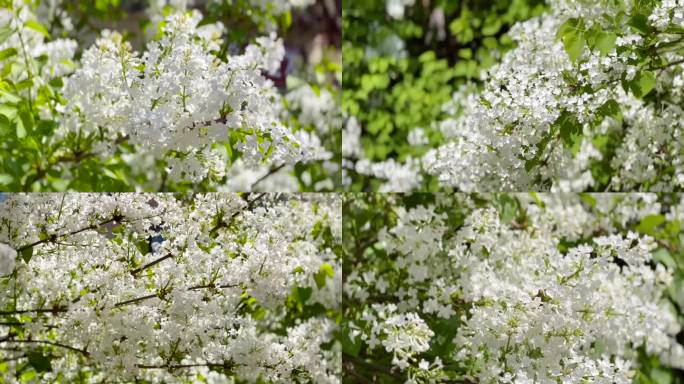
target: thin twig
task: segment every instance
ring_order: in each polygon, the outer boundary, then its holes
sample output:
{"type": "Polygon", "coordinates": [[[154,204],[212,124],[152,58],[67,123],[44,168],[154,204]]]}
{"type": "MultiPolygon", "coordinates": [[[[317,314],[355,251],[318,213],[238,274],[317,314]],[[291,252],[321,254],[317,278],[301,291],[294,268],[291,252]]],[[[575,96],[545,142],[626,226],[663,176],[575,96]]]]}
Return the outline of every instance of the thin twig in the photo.
{"type": "Polygon", "coordinates": [[[250,187],[250,190],[252,190],[261,182],[272,175],[276,173],[285,167],[286,163],[284,163],[280,165],[270,169],[267,173],[258,178],[250,187]]]}
{"type": "Polygon", "coordinates": [[[16,310],[10,311],[0,311],[0,315],[11,315],[15,314],[34,313],[50,313],[54,314],[58,313],[67,312],[69,308],[60,306],[60,307],[47,308],[33,309],[16,310]]]}
{"type": "Polygon", "coordinates": [[[198,367],[221,368],[232,368],[232,364],[226,363],[206,363],[202,364],[175,364],[153,365],[147,365],[141,364],[135,365],[141,369],[167,369],[171,370],[176,369],[191,368],[198,367]]]}
{"type": "Polygon", "coordinates": [[[6,340],[2,343],[34,343],[51,345],[59,347],[78,352],[82,354],[87,357],[90,354],[86,350],[60,343],[47,340],[6,340]]]}
{"type": "Polygon", "coordinates": [[[110,218],[106,220],[99,223],[90,225],[86,227],[66,233],[58,235],[52,235],[46,238],[20,247],[15,250],[19,253],[29,248],[48,242],[55,241],[61,238],[74,235],[88,230],[93,230],[113,222],[118,221],[123,219],[123,217],[119,215],[115,215],[110,218]]]}
{"type": "Polygon", "coordinates": [[[173,254],[169,253],[148,263],[142,266],[137,268],[130,271],[130,273],[134,276],[143,271],[169,258],[173,257],[173,254]]]}
{"type": "Polygon", "coordinates": [[[343,354],[343,360],[351,363],[354,365],[360,365],[366,369],[384,374],[392,377],[398,380],[403,381],[405,380],[405,377],[392,371],[390,367],[383,366],[376,364],[371,363],[347,354],[343,354]]]}
{"type": "Polygon", "coordinates": [[[116,303],[113,307],[119,307],[131,304],[138,303],[138,302],[158,297],[157,293],[153,294],[152,294],[132,299],[116,303]]]}
{"type": "MultiPolygon", "coordinates": [[[[165,255],[130,271],[130,273],[134,276],[147,269],[165,260],[173,257],[174,255],[170,253],[165,255]]],[[[251,210],[257,202],[264,197],[267,193],[262,193],[252,200],[248,202],[248,207],[247,205],[246,210],[251,210]]],[[[229,226],[232,221],[241,213],[245,210],[239,210],[232,214],[229,221],[225,226],[229,226]]],[[[217,228],[211,230],[219,229],[217,228]]]]}
{"type": "Polygon", "coordinates": [[[208,284],[204,285],[199,285],[188,288],[188,290],[193,290],[219,288],[217,289],[232,288],[240,286],[237,284],[218,284],[220,285],[212,284],[208,284]]]}

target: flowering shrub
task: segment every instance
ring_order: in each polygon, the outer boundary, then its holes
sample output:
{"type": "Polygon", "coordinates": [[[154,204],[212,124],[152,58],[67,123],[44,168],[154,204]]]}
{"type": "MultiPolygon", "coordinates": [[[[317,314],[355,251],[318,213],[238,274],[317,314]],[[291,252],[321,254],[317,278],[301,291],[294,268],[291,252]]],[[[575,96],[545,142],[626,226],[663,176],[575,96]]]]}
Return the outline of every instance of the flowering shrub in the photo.
{"type": "Polygon", "coordinates": [[[345,183],[350,190],[382,190],[392,191],[438,189],[437,178],[422,171],[421,159],[428,150],[444,142],[444,137],[436,122],[449,117],[444,105],[449,102],[455,88],[479,77],[480,72],[496,63],[514,45],[506,33],[516,21],[527,19],[542,12],[545,4],[541,0],[469,1],[470,2],[386,0],[381,1],[345,3],[343,18],[345,35],[343,40],[344,72],[343,86],[345,90],[342,108],[347,120],[343,137],[345,183]]]}
{"type": "MultiPolygon", "coordinates": [[[[684,64],[682,32],[684,4],[678,0],[596,1],[554,0],[548,2],[549,10],[541,16],[517,23],[506,33],[516,47],[497,60],[497,64],[480,74],[474,83],[456,87],[451,101],[443,104],[444,116],[435,116],[432,122],[444,137],[419,159],[394,158],[390,166],[366,167],[375,178],[392,179],[391,172],[381,172],[392,167],[402,167],[415,176],[404,178],[414,183],[387,182],[391,190],[430,189],[429,178],[420,181],[420,176],[426,173],[438,178],[440,186],[475,192],[545,190],[561,191],[608,190],[680,190],[684,177],[681,164],[682,150],[680,135],[684,119],[681,105],[682,71],[684,64]]],[[[384,122],[373,118],[362,127],[368,129],[384,122]]]]}
{"type": "Polygon", "coordinates": [[[3,383],[53,382],[66,383],[135,382],[197,383],[262,382],[285,383],[301,382],[340,383],[340,344],[334,340],[340,302],[341,200],[333,195],[223,194],[10,194],[0,204],[0,378],[3,383]]]}
{"type": "Polygon", "coordinates": [[[348,195],[344,202],[344,279],[343,370],[348,382],[367,381],[421,383],[455,382],[470,383],[674,383],[684,377],[684,273],[681,243],[684,202],[676,195],[626,194],[540,195],[447,195],[435,194],[389,195],[348,195]]]}
{"type": "MultiPolygon", "coordinates": [[[[295,57],[283,37],[292,23],[292,10],[313,4],[309,1],[267,3],[244,0],[230,5],[189,1],[152,1],[140,17],[142,29],[128,25],[121,8],[131,1],[97,2],[96,8],[117,10],[110,21],[118,30],[89,28],[101,15],[96,10],[61,1],[52,2],[5,0],[0,15],[0,63],[2,78],[0,85],[0,146],[0,186],[7,190],[198,190],[332,190],[339,182],[339,113],[335,108],[338,95],[339,60],[332,33],[326,42],[320,39],[324,34],[310,36],[318,53],[294,64],[295,57]],[[242,9],[254,9],[246,23],[242,9]],[[82,11],[93,12],[90,18],[79,18],[82,11]],[[312,96],[301,90],[316,89],[312,96]],[[235,29],[250,28],[238,35],[235,29]],[[287,16],[282,23],[273,22],[287,16]],[[140,35],[132,39],[131,31],[140,35]]],[[[311,12],[340,12],[317,4],[311,12]]]]}

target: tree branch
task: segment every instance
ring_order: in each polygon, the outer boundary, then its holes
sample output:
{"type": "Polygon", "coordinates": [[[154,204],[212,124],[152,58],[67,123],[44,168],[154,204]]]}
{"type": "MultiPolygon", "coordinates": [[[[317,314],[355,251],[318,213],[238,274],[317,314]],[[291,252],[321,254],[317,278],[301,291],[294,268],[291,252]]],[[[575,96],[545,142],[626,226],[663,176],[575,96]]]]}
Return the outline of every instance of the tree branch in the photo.
{"type": "Polygon", "coordinates": [[[213,289],[212,288],[214,289],[219,288],[217,289],[230,288],[237,287],[240,285],[238,284],[218,284],[220,285],[212,284],[208,284],[204,285],[199,285],[188,288],[188,290],[213,289]]]}
{"type": "Polygon", "coordinates": [[[276,173],[285,167],[286,163],[284,163],[280,165],[270,169],[267,173],[260,177],[250,186],[250,190],[252,190],[261,182],[272,175],[276,173]]]}
{"type": "Polygon", "coordinates": [[[361,366],[366,369],[387,375],[403,382],[406,378],[402,375],[396,373],[392,371],[390,367],[383,366],[367,362],[361,359],[359,359],[347,354],[343,354],[343,360],[352,364],[361,366]]]}
{"type": "Polygon", "coordinates": [[[114,306],[115,308],[127,305],[136,303],[153,298],[155,298],[159,296],[156,292],[155,294],[152,294],[132,299],[116,303],[114,306]]]}
{"type": "Polygon", "coordinates": [[[32,343],[52,345],[74,351],[82,354],[87,357],[90,354],[86,350],[60,343],[47,340],[5,340],[0,342],[7,343],[32,343]]]}
{"type": "MultiPolygon", "coordinates": [[[[204,289],[219,289],[237,287],[240,285],[236,284],[207,284],[205,285],[199,285],[186,288],[188,291],[204,289]]],[[[146,300],[158,297],[162,298],[162,294],[156,293],[124,301],[116,303],[113,307],[119,307],[140,302],[146,300]]]]}
{"type": "Polygon", "coordinates": [[[8,311],[0,311],[0,315],[9,315],[29,313],[49,313],[53,314],[60,313],[69,311],[67,307],[58,306],[48,309],[49,308],[31,309],[18,310],[8,311]]]}
{"type": "Polygon", "coordinates": [[[132,270],[129,272],[134,276],[135,276],[139,273],[169,258],[173,257],[173,254],[169,253],[148,263],[142,266],[132,270]]]}
{"type": "MultiPolygon", "coordinates": [[[[267,193],[262,193],[252,200],[248,202],[247,207],[243,210],[239,210],[231,215],[229,221],[224,225],[217,225],[215,228],[211,230],[212,232],[222,227],[228,227],[237,216],[245,210],[251,210],[258,201],[264,197],[267,193]]],[[[165,260],[173,257],[174,255],[170,253],[167,254],[148,263],[142,266],[132,270],[130,272],[134,277],[141,272],[165,260]]]]}
{"type": "Polygon", "coordinates": [[[116,214],[110,218],[106,220],[99,223],[90,225],[86,227],[66,233],[58,235],[53,234],[46,238],[20,247],[15,250],[19,253],[25,250],[32,247],[42,244],[60,239],[65,237],[74,235],[88,230],[92,230],[96,229],[113,222],[122,220],[124,218],[120,215],[116,214]]]}
{"type": "Polygon", "coordinates": [[[141,364],[135,365],[141,369],[166,369],[171,370],[178,369],[199,367],[220,368],[229,369],[233,368],[233,363],[204,363],[202,364],[175,364],[153,365],[147,365],[141,364]]]}

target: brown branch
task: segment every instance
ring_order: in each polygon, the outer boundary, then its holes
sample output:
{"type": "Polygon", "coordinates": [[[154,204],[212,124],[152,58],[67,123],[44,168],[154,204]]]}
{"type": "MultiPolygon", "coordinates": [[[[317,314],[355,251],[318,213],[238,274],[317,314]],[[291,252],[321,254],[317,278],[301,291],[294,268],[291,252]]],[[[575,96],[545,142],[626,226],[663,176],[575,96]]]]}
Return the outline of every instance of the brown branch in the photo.
{"type": "Polygon", "coordinates": [[[198,367],[221,368],[229,369],[234,366],[230,363],[206,363],[202,364],[175,364],[153,365],[147,365],[141,364],[135,365],[141,369],[167,369],[171,370],[176,369],[191,368],[198,367]]]}
{"type": "Polygon", "coordinates": [[[85,152],[81,153],[75,153],[71,156],[60,156],[56,158],[55,166],[57,163],[66,162],[79,162],[86,159],[93,157],[97,156],[96,155],[95,153],[88,152],[85,152]]]}
{"type": "Polygon", "coordinates": [[[361,366],[366,369],[387,375],[403,382],[405,379],[405,377],[392,371],[390,367],[383,366],[376,364],[371,363],[347,354],[343,354],[343,361],[350,363],[353,365],[357,365],[361,366]]]}
{"type": "MultiPolygon", "coordinates": [[[[120,302],[116,303],[113,307],[119,307],[127,305],[136,303],[157,297],[162,298],[164,295],[160,293],[155,293],[120,302]]],[[[201,285],[193,286],[186,289],[189,291],[193,290],[208,289],[219,289],[237,287],[240,285],[236,284],[207,284],[205,285],[201,285]]],[[[166,291],[163,288],[162,291],[166,291]]]]}
{"type": "Polygon", "coordinates": [[[13,338],[17,334],[10,332],[7,335],[1,338],[0,337],[0,342],[4,342],[5,341],[13,338]]]}
{"type": "Polygon", "coordinates": [[[27,358],[27,356],[25,355],[21,355],[17,356],[14,356],[2,359],[0,362],[6,362],[19,360],[23,358],[27,358]]]}
{"type": "Polygon", "coordinates": [[[363,384],[371,384],[372,382],[367,378],[355,371],[354,366],[352,363],[348,362],[347,363],[342,365],[345,371],[353,376],[363,384]]]}
{"type": "Polygon", "coordinates": [[[82,354],[87,357],[90,354],[86,350],[60,343],[47,340],[6,340],[0,342],[7,343],[34,343],[51,345],[59,347],[78,352],[82,354]]]}
{"type": "MultiPolygon", "coordinates": [[[[253,209],[255,204],[264,197],[267,193],[262,193],[255,198],[248,202],[247,207],[243,210],[239,210],[232,214],[227,224],[223,225],[218,225],[209,232],[213,232],[223,227],[228,227],[237,216],[244,211],[253,209]]],[[[147,269],[165,260],[173,257],[174,255],[170,253],[165,255],[130,271],[130,273],[134,276],[147,269]]]]}
{"type": "Polygon", "coordinates": [[[9,315],[29,313],[50,313],[54,314],[58,313],[67,312],[69,308],[60,306],[57,306],[52,308],[30,309],[19,310],[9,311],[0,311],[0,315],[9,315]]]}
{"type": "MultiPolygon", "coordinates": [[[[35,324],[33,323],[19,322],[14,321],[16,322],[0,322],[0,326],[9,326],[7,327],[15,326],[19,327],[24,326],[31,324],[35,324]]],[[[48,329],[55,329],[59,327],[55,326],[56,325],[43,324],[44,327],[48,329]]]]}
{"type": "Polygon", "coordinates": [[[15,250],[19,253],[29,248],[42,244],[60,239],[65,237],[74,235],[88,230],[92,230],[96,229],[113,222],[118,221],[123,219],[122,215],[115,214],[110,218],[106,220],[96,224],[92,224],[86,227],[66,233],[58,235],[54,234],[49,236],[46,238],[20,247],[15,250]]]}
{"type": "Polygon", "coordinates": [[[672,66],[684,63],[684,59],[681,59],[674,61],[659,67],[658,67],[653,68],[657,70],[660,69],[664,69],[669,67],[672,66]]]}
{"type": "Polygon", "coordinates": [[[132,299],[116,303],[114,306],[115,308],[127,305],[136,303],[153,298],[155,298],[159,296],[156,292],[155,294],[152,294],[132,299]]]}
{"type": "Polygon", "coordinates": [[[240,285],[238,284],[218,284],[220,285],[212,284],[207,284],[205,285],[199,285],[188,288],[188,290],[210,289],[217,289],[230,288],[237,287],[240,285]]]}
{"type": "Polygon", "coordinates": [[[242,210],[237,211],[232,214],[228,223],[228,225],[240,214],[246,210],[251,211],[254,207],[257,202],[267,195],[267,193],[260,193],[258,196],[248,202],[248,204],[246,208],[242,210]]]}
{"type": "Polygon", "coordinates": [[[85,231],[97,229],[113,222],[124,223],[129,223],[141,220],[149,219],[163,215],[166,212],[162,212],[155,215],[133,219],[128,219],[118,213],[114,213],[111,218],[98,223],[94,224],[66,233],[58,235],[54,234],[30,244],[25,245],[18,248],[15,250],[19,253],[26,249],[49,242],[53,242],[59,239],[81,233],[85,231]]]}
{"type": "Polygon", "coordinates": [[[260,183],[267,178],[276,173],[285,167],[286,163],[284,163],[280,165],[270,169],[267,173],[260,177],[250,186],[250,190],[252,190],[260,183]]]}
{"type": "Polygon", "coordinates": [[[173,257],[173,254],[169,253],[148,263],[142,266],[137,268],[130,271],[130,273],[134,276],[143,271],[169,258],[173,257]]]}

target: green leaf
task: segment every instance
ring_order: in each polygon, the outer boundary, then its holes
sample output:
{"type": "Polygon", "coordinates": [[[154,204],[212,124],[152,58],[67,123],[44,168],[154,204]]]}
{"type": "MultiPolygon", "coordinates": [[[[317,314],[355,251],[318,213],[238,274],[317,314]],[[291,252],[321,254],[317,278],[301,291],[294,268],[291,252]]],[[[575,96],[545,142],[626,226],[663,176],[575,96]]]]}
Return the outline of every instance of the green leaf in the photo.
{"type": "Polygon", "coordinates": [[[307,300],[311,297],[313,290],[313,289],[308,287],[304,288],[300,287],[294,287],[293,289],[292,296],[294,300],[298,303],[302,305],[305,305],[307,300]]]}
{"type": "Polygon", "coordinates": [[[507,194],[502,194],[497,196],[497,197],[494,201],[495,206],[499,213],[501,221],[507,224],[518,216],[520,206],[517,199],[507,194]]]}
{"type": "Polygon", "coordinates": [[[642,98],[652,91],[656,85],[656,78],[653,72],[649,71],[643,71],[638,73],[633,80],[629,83],[629,87],[633,93],[637,98],[642,98]]]}
{"type": "Polygon", "coordinates": [[[481,30],[482,35],[487,36],[492,36],[499,32],[502,26],[502,22],[500,18],[495,14],[489,14],[485,20],[485,23],[481,30]]]}
{"type": "Polygon", "coordinates": [[[52,371],[51,361],[51,357],[47,355],[44,355],[40,352],[36,351],[32,351],[27,353],[28,361],[31,366],[38,372],[43,372],[52,371]]]}
{"type": "Polygon", "coordinates": [[[655,384],[671,384],[673,381],[673,376],[671,371],[661,368],[655,368],[649,373],[655,384]]]}
{"type": "Polygon", "coordinates": [[[23,125],[23,129],[25,129],[25,132],[32,132],[35,122],[33,115],[30,110],[26,103],[21,103],[18,110],[19,120],[23,125]]]}
{"type": "Polygon", "coordinates": [[[22,139],[26,137],[26,130],[22,121],[22,119],[17,119],[16,126],[16,134],[17,138],[22,139]]]}
{"type": "Polygon", "coordinates": [[[614,99],[610,99],[600,106],[597,110],[597,114],[601,119],[608,117],[613,117],[611,118],[619,119],[621,115],[620,107],[618,103],[614,99]]]}
{"type": "Polygon", "coordinates": [[[666,248],[658,248],[653,254],[653,260],[661,263],[670,268],[676,268],[677,264],[675,260],[666,248]]]}
{"type": "Polygon", "coordinates": [[[107,0],[96,0],[95,4],[95,8],[100,11],[105,11],[107,10],[109,5],[109,1],[107,0]]]}
{"type": "Polygon", "coordinates": [[[42,24],[35,20],[29,20],[25,22],[24,26],[42,34],[45,37],[49,37],[49,33],[48,31],[42,24]]]}
{"type": "Polygon", "coordinates": [[[22,250],[21,252],[21,256],[25,263],[29,263],[33,255],[33,247],[29,247],[27,248],[22,250]]]}
{"type": "Polygon", "coordinates": [[[11,48],[7,48],[0,51],[0,60],[4,60],[17,54],[18,52],[16,48],[10,47],[11,48]]]}
{"type": "Polygon", "coordinates": [[[572,62],[576,62],[583,52],[585,42],[584,29],[584,24],[581,19],[571,18],[561,25],[556,37],[562,40],[566,52],[572,62]]]}
{"type": "Polygon", "coordinates": [[[575,34],[571,34],[564,36],[563,41],[564,47],[569,57],[572,62],[576,62],[580,55],[582,54],[584,46],[584,40],[581,35],[575,34]]]}
{"type": "Polygon", "coordinates": [[[362,346],[362,341],[359,336],[353,338],[351,334],[351,329],[346,323],[342,328],[340,335],[343,353],[356,357],[358,356],[362,346]]]}
{"type": "Polygon", "coordinates": [[[136,247],[140,252],[143,255],[150,253],[150,249],[151,250],[149,241],[146,238],[135,243],[136,247]]]}
{"type": "Polygon", "coordinates": [[[326,283],[326,277],[334,277],[334,271],[332,266],[328,263],[324,263],[319,269],[319,270],[314,276],[316,284],[319,289],[325,287],[326,283]]]}
{"type": "Polygon", "coordinates": [[[8,134],[12,129],[11,124],[12,126],[12,123],[10,119],[4,114],[0,113],[0,136],[2,136],[8,134]]]}
{"type": "Polygon", "coordinates": [[[458,331],[460,324],[460,319],[458,316],[454,316],[448,319],[444,319],[440,318],[436,320],[429,321],[430,328],[435,332],[436,336],[431,340],[429,354],[438,357],[450,355],[458,346],[453,341],[458,331]]]}
{"type": "Polygon", "coordinates": [[[612,33],[604,33],[602,32],[597,35],[594,43],[593,48],[598,50],[604,56],[611,52],[615,47],[615,43],[617,38],[616,34],[612,33]]]}
{"type": "Polygon", "coordinates": [[[8,27],[4,27],[0,28],[0,44],[4,43],[14,32],[14,31],[12,28],[8,27]]]}
{"type": "Polygon", "coordinates": [[[631,27],[637,32],[643,35],[647,35],[652,32],[652,28],[650,25],[648,20],[648,16],[641,14],[635,14],[629,19],[628,24],[631,27]]]}
{"type": "MultiPolygon", "coordinates": [[[[22,100],[21,99],[20,97],[14,94],[2,89],[0,89],[0,100],[3,100],[9,103],[17,103],[22,100]]],[[[0,108],[5,109],[7,108],[1,104],[0,103],[0,108]]]]}
{"type": "Polygon", "coordinates": [[[291,12],[286,12],[281,15],[280,19],[280,23],[284,30],[287,30],[292,24],[292,16],[291,12]]]}
{"type": "Polygon", "coordinates": [[[659,214],[657,215],[648,215],[642,218],[639,224],[636,229],[638,232],[649,235],[653,235],[655,232],[655,228],[661,224],[665,222],[665,217],[659,214]]]}
{"type": "Polygon", "coordinates": [[[557,127],[561,138],[564,144],[568,148],[572,148],[579,139],[579,137],[582,132],[582,125],[577,119],[574,114],[564,110],[561,114],[553,124],[553,125],[557,127]]]}
{"type": "Polygon", "coordinates": [[[540,141],[537,145],[537,150],[534,158],[525,162],[525,171],[529,172],[540,163],[542,157],[546,147],[551,140],[555,134],[555,127],[556,126],[552,125],[550,130],[540,141]]]}

